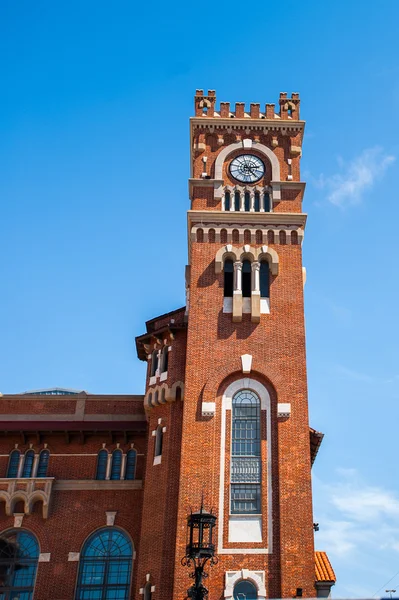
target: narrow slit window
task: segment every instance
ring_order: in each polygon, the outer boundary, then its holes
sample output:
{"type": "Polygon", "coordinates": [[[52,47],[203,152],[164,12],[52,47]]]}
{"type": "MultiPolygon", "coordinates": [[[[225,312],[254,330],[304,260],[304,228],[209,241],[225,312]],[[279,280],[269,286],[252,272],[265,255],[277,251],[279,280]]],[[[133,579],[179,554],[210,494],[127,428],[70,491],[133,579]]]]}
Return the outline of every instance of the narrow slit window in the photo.
{"type": "Polygon", "coordinates": [[[264,196],[264,208],[265,212],[270,212],[271,210],[270,201],[270,197],[269,193],[265,193],[264,196]]]}
{"type": "Polygon", "coordinates": [[[48,450],[44,450],[40,453],[39,460],[37,473],[37,477],[47,477],[48,466],[49,462],[49,458],[50,454],[48,450]]]}
{"type": "Polygon", "coordinates": [[[259,212],[260,210],[260,194],[259,192],[255,192],[254,203],[254,208],[255,212],[259,212]]]}
{"type": "Polygon", "coordinates": [[[10,478],[15,478],[19,475],[18,474],[20,459],[20,452],[17,450],[13,450],[15,451],[12,451],[9,458],[9,462],[7,472],[7,477],[10,478]]]}
{"type": "Polygon", "coordinates": [[[245,260],[243,261],[242,272],[242,294],[243,298],[247,298],[251,297],[251,264],[249,260],[245,260]]]}
{"type": "Polygon", "coordinates": [[[233,283],[234,275],[234,268],[232,260],[229,259],[224,262],[224,297],[233,297],[233,289],[234,281],[233,283]]]}
{"type": "Polygon", "coordinates": [[[28,478],[32,477],[33,470],[34,456],[34,450],[30,450],[25,454],[22,475],[23,478],[28,478]]]}
{"type": "Polygon", "coordinates": [[[269,298],[270,290],[270,276],[269,263],[265,260],[260,262],[260,294],[262,298],[269,298]]]}
{"type": "Polygon", "coordinates": [[[162,428],[163,427],[159,426],[156,431],[155,442],[155,457],[161,456],[162,454],[163,440],[163,433],[162,428]]]}
{"type": "Polygon", "coordinates": [[[121,476],[122,460],[122,451],[120,450],[115,450],[112,455],[112,459],[111,472],[110,479],[113,480],[120,480],[121,476]]]}
{"type": "Polygon", "coordinates": [[[224,209],[227,211],[231,210],[230,209],[231,204],[230,203],[231,201],[230,192],[225,192],[225,196],[224,209]]]}

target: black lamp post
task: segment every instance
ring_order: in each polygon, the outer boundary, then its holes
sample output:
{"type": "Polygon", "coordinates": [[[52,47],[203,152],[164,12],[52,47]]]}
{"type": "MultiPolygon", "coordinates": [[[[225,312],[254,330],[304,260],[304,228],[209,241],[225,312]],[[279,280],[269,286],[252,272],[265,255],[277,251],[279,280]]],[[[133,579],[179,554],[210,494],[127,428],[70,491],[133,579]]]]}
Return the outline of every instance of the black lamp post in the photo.
{"type": "Polygon", "coordinates": [[[208,598],[208,590],[203,584],[203,579],[207,578],[209,574],[205,572],[204,568],[207,562],[212,566],[217,564],[218,560],[215,556],[215,545],[213,542],[213,530],[215,526],[217,518],[212,512],[207,512],[201,503],[201,509],[197,512],[192,512],[187,518],[187,538],[186,553],[181,562],[183,566],[194,567],[194,571],[189,576],[194,579],[194,584],[187,590],[188,598],[195,600],[202,600],[208,598]]]}

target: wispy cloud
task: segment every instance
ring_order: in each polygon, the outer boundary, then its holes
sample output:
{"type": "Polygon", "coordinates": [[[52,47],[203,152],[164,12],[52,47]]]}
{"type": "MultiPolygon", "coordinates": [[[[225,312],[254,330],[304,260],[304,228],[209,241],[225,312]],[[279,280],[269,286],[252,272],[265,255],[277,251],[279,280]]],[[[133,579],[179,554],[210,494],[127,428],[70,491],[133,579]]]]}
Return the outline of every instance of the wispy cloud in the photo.
{"type": "Polygon", "coordinates": [[[315,185],[326,190],[328,201],[334,205],[342,208],[361,203],[362,199],[362,194],[373,186],[376,181],[382,177],[387,169],[395,160],[395,156],[385,153],[381,147],[376,146],[372,148],[366,149],[357,157],[348,163],[341,158],[338,161],[340,171],[332,176],[326,177],[322,174],[315,185]]]}

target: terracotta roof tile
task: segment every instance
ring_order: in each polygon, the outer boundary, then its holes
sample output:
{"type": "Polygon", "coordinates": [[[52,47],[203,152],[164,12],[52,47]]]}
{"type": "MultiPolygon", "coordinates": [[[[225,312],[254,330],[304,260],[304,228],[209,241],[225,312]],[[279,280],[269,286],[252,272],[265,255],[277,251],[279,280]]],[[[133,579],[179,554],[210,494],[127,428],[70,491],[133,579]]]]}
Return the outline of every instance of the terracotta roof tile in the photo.
{"type": "Polygon", "coordinates": [[[336,581],[336,577],[329,560],[326,552],[320,551],[315,551],[315,561],[316,581],[322,582],[323,581],[336,581]]]}

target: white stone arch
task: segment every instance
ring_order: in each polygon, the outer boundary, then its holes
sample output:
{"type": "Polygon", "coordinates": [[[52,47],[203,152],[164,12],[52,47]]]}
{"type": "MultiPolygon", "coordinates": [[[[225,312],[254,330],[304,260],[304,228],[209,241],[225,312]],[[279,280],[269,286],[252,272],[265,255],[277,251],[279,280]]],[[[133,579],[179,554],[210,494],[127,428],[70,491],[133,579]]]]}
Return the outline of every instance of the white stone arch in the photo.
{"type": "MultiPolygon", "coordinates": [[[[257,151],[264,155],[268,159],[271,164],[272,170],[272,181],[280,182],[280,167],[278,159],[271,149],[259,142],[253,141],[252,144],[252,149],[257,151]]],[[[215,162],[215,179],[222,180],[222,171],[224,162],[229,155],[236,150],[244,149],[242,140],[239,142],[233,143],[225,147],[218,155],[215,162]]],[[[244,151],[248,152],[247,147],[244,151]]]]}
{"type": "Polygon", "coordinates": [[[271,272],[273,275],[277,275],[279,271],[279,258],[277,252],[272,248],[268,246],[264,245],[256,251],[256,257],[259,262],[263,259],[267,260],[269,263],[271,272]]]}
{"type": "Polygon", "coordinates": [[[224,596],[225,600],[233,600],[234,596],[234,588],[237,583],[247,580],[254,584],[257,590],[258,596],[258,600],[266,600],[265,575],[265,571],[251,571],[246,569],[242,569],[239,571],[227,571],[225,575],[225,587],[224,596]]]}
{"type": "Polygon", "coordinates": [[[224,262],[226,259],[230,259],[234,262],[238,261],[241,253],[240,249],[232,246],[231,244],[227,244],[219,249],[216,254],[215,261],[215,273],[218,274],[222,272],[224,266],[224,262]]]}
{"type": "MultiPolygon", "coordinates": [[[[252,554],[267,554],[272,553],[273,528],[272,517],[272,462],[271,439],[271,401],[270,394],[265,385],[254,379],[249,377],[245,377],[233,381],[227,388],[222,397],[221,416],[220,439],[220,476],[219,499],[218,554],[252,554]],[[266,411],[266,432],[267,454],[267,463],[266,468],[268,509],[263,518],[267,520],[267,540],[263,540],[263,547],[259,548],[254,548],[252,543],[248,542],[248,547],[244,548],[241,542],[237,548],[223,548],[224,526],[225,475],[226,428],[227,411],[231,411],[233,396],[241,390],[251,390],[259,397],[261,405],[261,411],[266,411]]],[[[263,599],[262,594],[258,598],[263,599]]]]}

